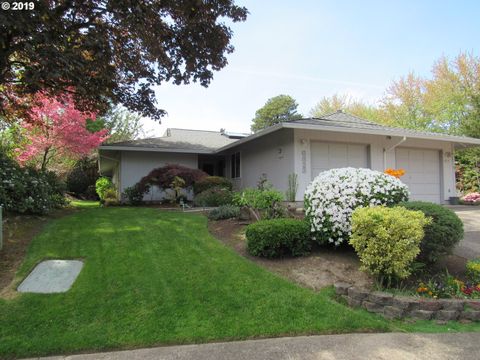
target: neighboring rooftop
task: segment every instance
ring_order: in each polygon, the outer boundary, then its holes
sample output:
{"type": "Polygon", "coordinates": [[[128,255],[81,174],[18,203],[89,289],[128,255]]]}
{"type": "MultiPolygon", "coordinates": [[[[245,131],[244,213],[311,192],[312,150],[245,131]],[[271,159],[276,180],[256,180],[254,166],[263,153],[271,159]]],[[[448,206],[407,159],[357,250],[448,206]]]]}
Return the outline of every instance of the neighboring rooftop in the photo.
{"type": "Polygon", "coordinates": [[[227,145],[249,135],[241,133],[232,133],[226,132],[223,128],[219,131],[193,130],[188,129],[169,128],[162,137],[158,137],[142,139],[105,144],[101,146],[101,149],[129,148],[169,149],[205,152],[212,152],[219,148],[227,145]]]}

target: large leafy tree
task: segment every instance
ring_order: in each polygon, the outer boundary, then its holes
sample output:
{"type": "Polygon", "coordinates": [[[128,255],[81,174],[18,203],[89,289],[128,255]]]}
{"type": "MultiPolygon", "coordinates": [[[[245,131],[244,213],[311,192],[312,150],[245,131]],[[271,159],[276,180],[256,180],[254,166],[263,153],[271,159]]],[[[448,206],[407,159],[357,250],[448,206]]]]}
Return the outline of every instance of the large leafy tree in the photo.
{"type": "Polygon", "coordinates": [[[269,99],[264,106],[256,111],[255,118],[252,120],[251,131],[256,132],[273,125],[286,121],[299,119],[303,116],[297,112],[298,103],[291,96],[285,95],[279,95],[269,99]]]}
{"type": "Polygon", "coordinates": [[[11,122],[28,114],[28,107],[32,106],[29,96],[38,92],[54,97],[63,93],[71,93],[77,109],[84,111],[106,111],[110,103],[120,103],[129,109],[158,120],[165,111],[157,108],[153,86],[168,81],[178,84],[194,81],[208,87],[214,73],[228,64],[225,55],[234,51],[230,43],[232,31],[225,21],[245,21],[247,14],[247,9],[235,5],[233,0],[148,0],[144,1],[122,0],[41,0],[35,2],[35,9],[30,11],[0,11],[0,107],[3,119],[11,122]]]}

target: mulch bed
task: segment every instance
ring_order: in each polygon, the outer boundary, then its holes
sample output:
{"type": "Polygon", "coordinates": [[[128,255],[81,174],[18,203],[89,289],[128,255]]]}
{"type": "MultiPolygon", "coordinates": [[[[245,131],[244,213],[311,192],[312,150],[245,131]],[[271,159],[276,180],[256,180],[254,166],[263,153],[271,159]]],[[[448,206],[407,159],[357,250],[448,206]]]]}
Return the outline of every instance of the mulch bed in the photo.
{"type": "Polygon", "coordinates": [[[359,262],[357,257],[353,250],[347,247],[343,247],[335,249],[328,247],[319,247],[313,250],[310,255],[302,257],[289,257],[278,259],[267,259],[256,257],[249,255],[246,249],[246,241],[244,235],[244,230],[248,222],[244,222],[233,219],[227,220],[209,221],[208,227],[211,234],[241,255],[263,267],[269,270],[301,285],[316,290],[331,285],[337,282],[346,282],[364,287],[370,287],[372,284],[372,279],[363,272],[359,271],[359,262]]]}

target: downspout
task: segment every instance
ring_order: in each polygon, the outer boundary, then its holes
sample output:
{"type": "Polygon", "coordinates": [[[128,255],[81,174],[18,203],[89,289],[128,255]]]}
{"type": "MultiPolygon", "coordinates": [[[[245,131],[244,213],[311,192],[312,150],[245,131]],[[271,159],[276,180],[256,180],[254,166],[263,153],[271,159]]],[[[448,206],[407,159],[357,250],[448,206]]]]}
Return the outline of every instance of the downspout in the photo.
{"type": "Polygon", "coordinates": [[[387,149],[385,147],[383,150],[383,157],[384,169],[386,169],[387,159],[387,152],[388,152],[394,149],[398,146],[405,142],[407,139],[406,135],[405,137],[404,135],[403,137],[398,143],[387,149]]]}

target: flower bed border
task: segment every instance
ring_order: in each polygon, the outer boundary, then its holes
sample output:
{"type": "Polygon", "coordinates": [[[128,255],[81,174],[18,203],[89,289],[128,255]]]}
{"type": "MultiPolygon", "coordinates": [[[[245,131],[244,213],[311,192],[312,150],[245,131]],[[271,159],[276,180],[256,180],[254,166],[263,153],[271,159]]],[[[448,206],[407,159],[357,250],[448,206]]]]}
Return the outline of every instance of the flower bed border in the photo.
{"type": "Polygon", "coordinates": [[[380,314],[388,319],[398,319],[411,318],[425,320],[435,319],[441,321],[459,320],[476,321],[480,321],[480,299],[431,299],[418,297],[398,296],[389,293],[357,288],[350,284],[342,283],[336,283],[334,286],[336,294],[345,300],[350,307],[360,307],[365,309],[370,312],[380,314]]]}

